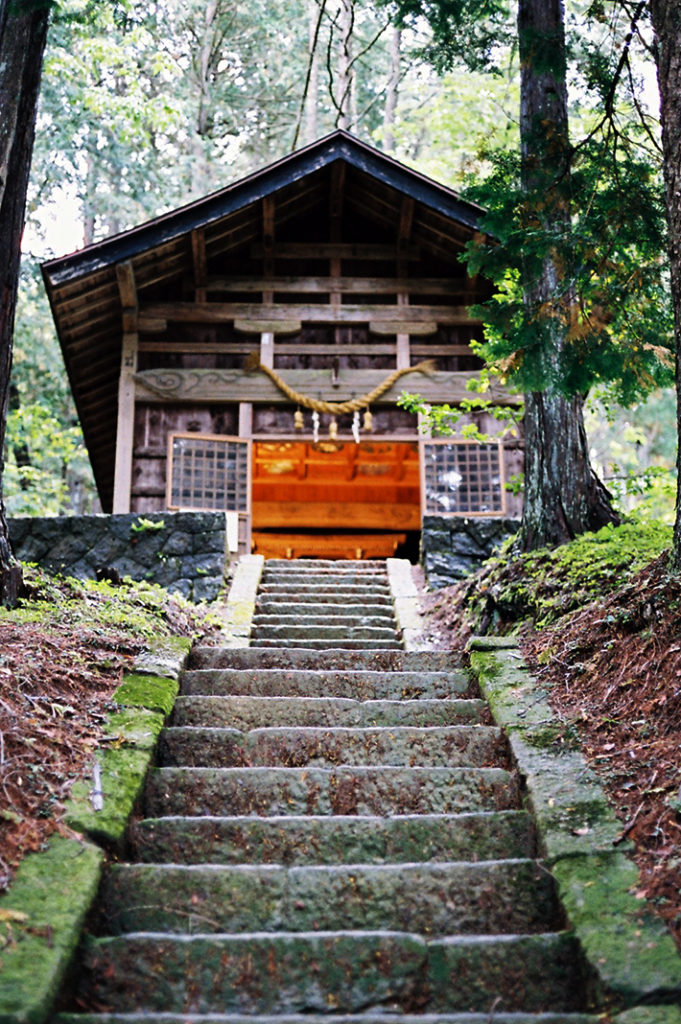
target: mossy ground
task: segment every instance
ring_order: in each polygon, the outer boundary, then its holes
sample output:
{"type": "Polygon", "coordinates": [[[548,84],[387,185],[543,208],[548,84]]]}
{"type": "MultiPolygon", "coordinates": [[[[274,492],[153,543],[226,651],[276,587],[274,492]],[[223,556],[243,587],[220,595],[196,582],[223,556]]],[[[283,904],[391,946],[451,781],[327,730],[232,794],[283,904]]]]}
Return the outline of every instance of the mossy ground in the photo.
{"type": "Polygon", "coordinates": [[[0,735],[3,741],[0,762],[0,889],[6,887],[23,855],[41,848],[63,819],[65,802],[75,781],[89,775],[91,758],[110,713],[116,707],[113,697],[125,671],[131,670],[134,657],[164,636],[204,637],[218,627],[206,613],[158,587],[128,582],[118,585],[52,577],[31,566],[25,567],[26,591],[16,609],[0,609],[0,735]]]}

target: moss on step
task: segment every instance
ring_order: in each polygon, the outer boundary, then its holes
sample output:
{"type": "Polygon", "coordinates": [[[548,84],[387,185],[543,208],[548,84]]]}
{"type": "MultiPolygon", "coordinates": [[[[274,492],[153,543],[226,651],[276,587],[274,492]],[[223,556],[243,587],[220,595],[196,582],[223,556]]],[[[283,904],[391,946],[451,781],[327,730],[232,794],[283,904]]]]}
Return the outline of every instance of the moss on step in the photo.
{"type": "Polygon", "coordinates": [[[176,679],[183,667],[192,645],[192,640],[188,637],[171,636],[169,637],[160,637],[147,641],[146,650],[136,657],[133,669],[138,673],[176,679]]]}
{"type": "Polygon", "coordinates": [[[126,675],[123,682],[114,693],[113,698],[116,702],[125,706],[143,708],[159,712],[168,715],[172,710],[179,688],[178,680],[154,675],[133,673],[126,675]]]}
{"type": "Polygon", "coordinates": [[[0,899],[0,935],[2,939],[2,951],[0,955],[0,1023],[5,1024],[41,1024],[49,1014],[72,955],[78,943],[84,920],[97,891],[104,857],[103,852],[91,843],[53,836],[44,850],[26,857],[20,865],[10,888],[0,899]]]}
{"type": "Polygon", "coordinates": [[[654,1005],[656,1006],[641,1006],[630,1009],[614,1017],[614,1024],[681,1024],[681,1008],[674,1006],[654,1005]]]}
{"type": "MultiPolygon", "coordinates": [[[[105,732],[108,742],[101,744],[97,756],[101,777],[102,810],[94,810],[92,799],[93,779],[83,779],[74,784],[66,809],[65,822],[75,830],[86,834],[109,849],[118,852],[122,850],[127,822],[140,795],[166,716],[164,712],[140,706],[123,708],[109,717],[105,732]]],[[[137,694],[140,703],[145,698],[154,707],[163,700],[163,690],[147,690],[139,681],[154,677],[127,677],[117,693],[125,691],[130,680],[130,694],[137,694]]],[[[153,680],[165,684],[165,695],[171,709],[173,700],[170,695],[177,686],[175,680],[153,680]]]]}

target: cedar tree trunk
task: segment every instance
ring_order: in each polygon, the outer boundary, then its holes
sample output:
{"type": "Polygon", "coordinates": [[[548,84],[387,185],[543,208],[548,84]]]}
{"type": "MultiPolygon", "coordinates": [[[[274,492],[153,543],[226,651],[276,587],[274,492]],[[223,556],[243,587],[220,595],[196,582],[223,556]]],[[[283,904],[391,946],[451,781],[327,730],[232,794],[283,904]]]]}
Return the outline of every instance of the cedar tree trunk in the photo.
{"type": "Polygon", "coordinates": [[[673,548],[671,564],[676,571],[681,571],[681,7],[678,0],[651,0],[650,11],[656,37],[658,80],[660,95],[664,173],[668,227],[668,244],[671,287],[674,315],[676,354],[677,422],[679,443],[677,453],[677,498],[673,548]]]}
{"type": "MultiPolygon", "coordinates": [[[[562,544],[581,533],[618,520],[610,504],[610,496],[591,469],[584,426],[581,397],[566,398],[550,386],[544,391],[525,394],[525,490],[521,537],[523,551],[562,544]]],[[[521,106],[520,125],[523,187],[536,221],[544,228],[568,238],[570,229],[569,186],[570,149],[568,128],[563,0],[518,0],[518,34],[521,65],[521,106]]],[[[548,251],[539,270],[526,268],[523,284],[525,302],[532,310],[548,312],[550,337],[541,356],[547,377],[559,366],[574,302],[559,253],[548,251]]]]}
{"type": "Polygon", "coordinates": [[[37,104],[50,5],[44,0],[0,0],[0,361],[0,603],[11,605],[15,603],[22,578],[20,567],[12,555],[2,497],[2,471],[4,464],[5,431],[8,406],[15,311],[26,195],[34,137],[37,104]]]}

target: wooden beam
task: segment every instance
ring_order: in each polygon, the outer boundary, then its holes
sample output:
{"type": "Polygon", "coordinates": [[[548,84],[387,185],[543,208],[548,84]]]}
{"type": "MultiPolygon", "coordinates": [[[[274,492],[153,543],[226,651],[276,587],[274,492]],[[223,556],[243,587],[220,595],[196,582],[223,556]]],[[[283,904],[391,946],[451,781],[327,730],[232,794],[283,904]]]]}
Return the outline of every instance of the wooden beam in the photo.
{"type": "Polygon", "coordinates": [[[149,333],[165,333],[167,330],[167,320],[162,318],[140,315],[138,322],[138,327],[140,332],[149,333]]]}
{"type": "Polygon", "coordinates": [[[414,214],[414,201],[412,197],[404,196],[401,204],[400,215],[397,238],[397,249],[398,259],[408,258],[408,253],[414,214]]]}
{"type": "Polygon", "coordinates": [[[252,508],[254,529],[269,527],[306,527],[343,528],[360,526],[365,529],[380,528],[385,530],[400,529],[418,529],[421,524],[420,510],[418,505],[374,502],[370,504],[350,501],[311,502],[307,501],[254,501],[252,508]]]}
{"type": "MultiPolygon", "coordinates": [[[[281,243],[276,245],[276,259],[314,259],[318,260],[336,257],[342,259],[369,260],[394,260],[396,256],[396,246],[372,243],[343,243],[339,242],[317,243],[281,243]]],[[[253,258],[261,258],[264,254],[264,247],[260,244],[254,243],[251,247],[251,254],[253,258]]],[[[421,250],[416,246],[410,246],[408,253],[409,259],[418,259],[421,250]]]]}
{"type": "Polygon", "coordinates": [[[122,309],[123,332],[136,332],[138,328],[138,321],[139,309],[134,269],[130,260],[116,265],[116,276],[122,309]]]}
{"type": "Polygon", "coordinates": [[[410,278],[406,279],[369,277],[287,276],[277,276],[268,278],[246,277],[214,277],[207,280],[206,289],[208,293],[260,293],[268,290],[276,293],[327,294],[332,291],[346,294],[396,294],[402,288],[415,295],[440,295],[460,304],[471,300],[469,287],[459,278],[410,278]]]}
{"type": "MultiPolygon", "coordinates": [[[[437,332],[439,325],[435,322],[414,322],[406,319],[403,321],[388,322],[372,321],[369,324],[369,332],[381,335],[399,335],[408,337],[410,335],[426,336],[437,332]]],[[[407,315],[412,311],[410,306],[407,315]]]]}
{"type": "MultiPolygon", "coordinates": [[[[203,341],[181,342],[147,341],[139,342],[138,352],[205,354],[247,354],[254,350],[254,342],[252,338],[244,337],[242,342],[223,342],[203,341]]],[[[289,343],[277,342],[276,353],[282,355],[366,355],[370,351],[371,355],[395,355],[395,343],[383,343],[371,344],[370,350],[365,343],[337,345],[295,342],[289,343]]],[[[418,346],[420,354],[447,355],[470,354],[470,348],[466,346],[440,346],[437,350],[428,346],[418,346]]],[[[412,351],[416,352],[416,347],[412,345],[412,351]]]]}
{"type": "MultiPolygon", "coordinates": [[[[160,320],[180,322],[209,323],[232,322],[237,319],[242,320],[293,321],[344,324],[376,322],[401,323],[405,310],[398,305],[365,305],[345,304],[337,307],[327,304],[283,304],[162,302],[149,304],[140,309],[144,325],[160,320]]],[[[409,322],[436,322],[443,325],[480,324],[479,320],[471,318],[465,306],[448,306],[415,305],[408,308],[409,322]]]]}
{"type": "Polygon", "coordinates": [[[268,320],[255,320],[235,319],[234,324],[234,329],[242,333],[253,334],[259,334],[266,333],[287,335],[286,334],[297,333],[301,331],[301,322],[298,320],[284,321],[268,320]]]}
{"type": "Polygon", "coordinates": [[[275,202],[273,196],[265,196],[262,201],[263,239],[263,255],[267,258],[272,256],[275,242],[275,202]]]}
{"type": "Polygon", "coordinates": [[[206,302],[207,262],[205,240],[205,233],[204,229],[201,228],[191,231],[191,242],[195,295],[195,301],[200,302],[206,302]]]}
{"type": "Polygon", "coordinates": [[[139,309],[134,269],[130,260],[116,265],[116,276],[122,308],[122,321],[123,329],[119,378],[114,480],[113,512],[129,512],[132,482],[135,406],[135,383],[134,376],[137,369],[137,356],[139,309]]]}
{"type": "Polygon", "coordinates": [[[133,453],[136,387],[135,382],[135,374],[137,367],[137,333],[124,333],[122,342],[121,366],[119,380],[113,506],[113,513],[126,513],[130,511],[133,453]]]}
{"type": "Polygon", "coordinates": [[[329,200],[329,212],[331,224],[331,241],[340,241],[340,237],[333,238],[334,229],[340,222],[342,218],[344,189],[346,174],[346,165],[344,161],[337,160],[333,163],[331,169],[331,182],[329,200]]]}
{"type": "MultiPolygon", "coordinates": [[[[184,401],[198,404],[241,401],[271,404],[291,404],[291,400],[262,372],[247,373],[238,369],[223,370],[169,369],[139,371],[135,376],[137,398],[154,403],[184,401]]],[[[282,370],[282,377],[294,391],[327,401],[341,401],[370,392],[384,380],[387,374],[385,370],[340,370],[338,386],[334,386],[328,369],[316,370],[282,370]]],[[[402,377],[394,386],[372,405],[393,405],[403,390],[418,392],[426,401],[455,404],[471,396],[465,385],[478,375],[474,372],[454,372],[436,371],[430,377],[419,373],[402,377]]],[[[518,405],[521,398],[496,385],[486,394],[499,404],[518,405]]]]}

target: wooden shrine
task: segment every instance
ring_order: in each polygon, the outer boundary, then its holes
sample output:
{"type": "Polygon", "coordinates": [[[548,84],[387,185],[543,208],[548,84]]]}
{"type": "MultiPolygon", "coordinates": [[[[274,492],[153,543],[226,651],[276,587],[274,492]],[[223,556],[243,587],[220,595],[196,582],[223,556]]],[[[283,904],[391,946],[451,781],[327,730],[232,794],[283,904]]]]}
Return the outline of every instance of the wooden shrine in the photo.
{"type": "MultiPolygon", "coordinates": [[[[421,437],[415,417],[395,405],[403,389],[432,402],[460,403],[480,365],[469,344],[482,330],[468,310],[486,294],[484,283],[468,278],[459,256],[478,229],[481,209],[340,130],[215,194],[43,266],[43,274],[104,511],[144,513],[166,509],[224,509],[235,517],[241,549],[288,556],[368,557],[390,555],[419,532],[422,514],[505,516],[519,511],[503,482],[521,468],[522,454],[509,446],[421,437]]],[[[494,400],[514,401],[500,390],[494,400]]]]}

